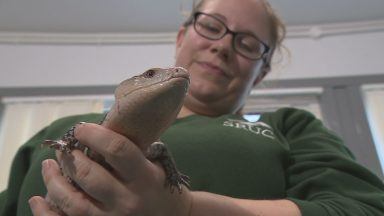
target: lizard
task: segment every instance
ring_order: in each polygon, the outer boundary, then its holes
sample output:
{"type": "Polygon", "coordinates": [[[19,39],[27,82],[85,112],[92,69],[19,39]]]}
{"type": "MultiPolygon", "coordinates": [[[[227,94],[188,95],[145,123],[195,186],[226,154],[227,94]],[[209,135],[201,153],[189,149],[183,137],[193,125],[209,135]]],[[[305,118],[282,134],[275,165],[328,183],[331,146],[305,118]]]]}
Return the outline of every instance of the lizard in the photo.
{"type": "MultiPolygon", "coordinates": [[[[189,181],[189,177],[179,172],[171,155],[164,144],[159,140],[160,136],[171,124],[175,119],[180,110],[189,85],[189,74],[184,68],[178,67],[172,68],[152,68],[139,75],[125,80],[118,85],[114,92],[115,100],[111,108],[100,123],[101,125],[118,133],[128,138],[132,141],[144,152],[147,159],[153,162],[159,162],[164,169],[166,175],[165,186],[170,188],[172,194],[176,187],[181,194],[183,185],[190,188],[189,181]]],[[[107,169],[112,169],[106,162],[101,155],[78,142],[74,136],[75,125],[58,140],[45,140],[42,146],[48,146],[69,155],[73,149],[78,149],[84,152],[88,157],[104,166],[107,169]]],[[[68,181],[72,182],[68,176],[68,181]]]]}

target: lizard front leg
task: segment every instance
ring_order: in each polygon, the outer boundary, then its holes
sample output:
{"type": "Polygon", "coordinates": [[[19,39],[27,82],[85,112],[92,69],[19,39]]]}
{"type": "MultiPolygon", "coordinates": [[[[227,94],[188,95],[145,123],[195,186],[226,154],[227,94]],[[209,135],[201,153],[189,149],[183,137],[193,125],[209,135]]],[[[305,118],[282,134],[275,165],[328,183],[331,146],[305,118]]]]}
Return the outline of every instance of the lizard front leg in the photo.
{"type": "MultiPolygon", "coordinates": [[[[74,131],[77,125],[70,127],[70,129],[58,140],[45,140],[42,144],[43,147],[46,146],[68,154],[74,149],[78,149],[82,151],[87,154],[88,148],[85,146],[80,144],[74,135],[74,131]]],[[[82,124],[86,122],[80,122],[77,124],[82,124]]]]}
{"type": "Polygon", "coordinates": [[[189,181],[190,181],[189,177],[179,172],[176,167],[175,163],[171,155],[164,144],[163,142],[157,141],[150,145],[146,156],[150,161],[154,162],[158,162],[164,169],[166,176],[165,187],[169,187],[172,194],[174,191],[175,186],[181,194],[182,191],[182,185],[184,185],[189,188],[190,188],[189,181]]]}

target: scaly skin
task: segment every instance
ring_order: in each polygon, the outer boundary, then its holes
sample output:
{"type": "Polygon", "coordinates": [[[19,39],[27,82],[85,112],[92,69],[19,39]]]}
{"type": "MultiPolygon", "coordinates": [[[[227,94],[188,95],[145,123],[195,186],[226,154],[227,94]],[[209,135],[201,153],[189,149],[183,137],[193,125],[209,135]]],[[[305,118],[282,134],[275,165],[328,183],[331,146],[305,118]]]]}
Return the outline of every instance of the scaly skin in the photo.
{"type": "MultiPolygon", "coordinates": [[[[165,186],[169,186],[172,193],[175,187],[181,192],[181,185],[189,186],[189,178],[178,171],[172,158],[163,143],[158,140],[160,136],[171,124],[175,119],[180,110],[189,85],[189,76],[186,70],[180,67],[167,69],[155,68],[151,69],[138,76],[135,76],[120,83],[115,91],[115,102],[111,109],[107,114],[101,125],[125,136],[135,143],[146,155],[149,160],[159,162],[164,168],[166,175],[166,179],[165,186]]],[[[101,164],[109,170],[109,166],[104,160],[102,156],[78,142],[74,137],[73,133],[75,125],[59,140],[46,140],[43,144],[51,147],[68,154],[74,149],[80,149],[95,161],[101,164]]]]}

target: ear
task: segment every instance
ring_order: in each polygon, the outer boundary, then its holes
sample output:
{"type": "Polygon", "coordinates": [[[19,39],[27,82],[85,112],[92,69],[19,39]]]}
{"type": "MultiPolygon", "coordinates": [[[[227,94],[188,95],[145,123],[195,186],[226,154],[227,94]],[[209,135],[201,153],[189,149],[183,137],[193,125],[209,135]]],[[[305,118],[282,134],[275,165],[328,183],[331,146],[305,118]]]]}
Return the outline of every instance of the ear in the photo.
{"type": "Polygon", "coordinates": [[[179,51],[180,48],[182,44],[187,30],[186,29],[183,25],[179,30],[177,34],[175,46],[175,58],[177,58],[179,51]]]}
{"type": "Polygon", "coordinates": [[[176,46],[177,48],[180,47],[183,41],[187,30],[186,27],[182,26],[182,28],[181,26],[177,34],[176,42],[176,46]]]}
{"type": "Polygon", "coordinates": [[[270,72],[271,68],[271,67],[269,62],[264,62],[260,73],[255,80],[253,84],[254,87],[256,85],[263,80],[266,75],[270,72]]]}

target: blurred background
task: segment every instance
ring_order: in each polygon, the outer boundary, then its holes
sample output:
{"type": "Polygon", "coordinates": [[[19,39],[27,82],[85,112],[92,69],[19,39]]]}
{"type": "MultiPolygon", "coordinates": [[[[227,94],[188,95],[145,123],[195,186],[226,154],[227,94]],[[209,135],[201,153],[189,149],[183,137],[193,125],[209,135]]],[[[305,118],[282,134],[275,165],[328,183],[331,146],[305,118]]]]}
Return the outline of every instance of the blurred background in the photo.
{"type": "MultiPolygon", "coordinates": [[[[174,42],[178,28],[189,13],[193,4],[192,0],[18,0],[0,0],[0,190],[5,188],[12,159],[19,146],[26,142],[31,136],[57,118],[74,114],[106,111],[113,102],[113,90],[118,83],[151,67],[171,67],[174,59],[174,42]]],[[[273,70],[264,82],[252,91],[245,108],[248,118],[257,120],[259,113],[289,106],[309,110],[324,121],[326,125],[344,138],[346,144],[354,153],[358,161],[383,178],[384,156],[384,15],[384,0],[270,0],[271,5],[275,8],[287,25],[288,34],[284,44],[289,52],[283,52],[274,59],[273,70]]]]}

